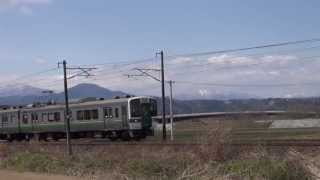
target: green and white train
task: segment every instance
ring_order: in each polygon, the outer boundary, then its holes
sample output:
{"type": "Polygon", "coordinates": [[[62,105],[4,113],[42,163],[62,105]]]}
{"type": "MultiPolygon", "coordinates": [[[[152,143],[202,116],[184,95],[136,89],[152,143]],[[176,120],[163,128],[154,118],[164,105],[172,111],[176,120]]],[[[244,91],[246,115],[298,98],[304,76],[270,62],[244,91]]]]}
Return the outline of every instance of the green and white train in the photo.
{"type": "MultiPolygon", "coordinates": [[[[132,139],[139,140],[144,138],[149,135],[153,135],[152,116],[157,116],[157,103],[155,99],[148,97],[133,97],[129,98],[122,98],[107,100],[102,100],[79,103],[70,105],[70,120],[71,138],[91,138],[95,137],[108,138],[113,141],[119,138],[126,141],[132,139]]],[[[50,139],[58,141],[57,140],[65,138],[65,107],[62,103],[61,105],[51,105],[40,107],[24,108],[0,110],[0,139],[11,141],[15,140],[20,141],[33,139],[43,140],[45,141],[50,139]]]]}

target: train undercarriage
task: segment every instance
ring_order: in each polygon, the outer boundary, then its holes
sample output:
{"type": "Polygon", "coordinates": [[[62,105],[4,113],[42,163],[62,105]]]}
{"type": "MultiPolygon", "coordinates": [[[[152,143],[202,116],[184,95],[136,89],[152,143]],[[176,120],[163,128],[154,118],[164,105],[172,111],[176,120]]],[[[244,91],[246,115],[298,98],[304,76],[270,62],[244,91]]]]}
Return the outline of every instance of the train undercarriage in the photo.
{"type": "MultiPolygon", "coordinates": [[[[74,132],[70,132],[70,135],[72,139],[108,139],[111,141],[118,141],[116,140],[129,141],[133,140],[135,141],[139,141],[144,139],[149,135],[153,134],[153,130],[109,130],[107,131],[88,131],[74,132]]],[[[9,142],[17,141],[17,142],[34,140],[37,141],[58,141],[61,139],[66,139],[66,134],[63,132],[42,132],[38,133],[24,133],[4,134],[0,134],[0,140],[6,140],[9,142]]]]}

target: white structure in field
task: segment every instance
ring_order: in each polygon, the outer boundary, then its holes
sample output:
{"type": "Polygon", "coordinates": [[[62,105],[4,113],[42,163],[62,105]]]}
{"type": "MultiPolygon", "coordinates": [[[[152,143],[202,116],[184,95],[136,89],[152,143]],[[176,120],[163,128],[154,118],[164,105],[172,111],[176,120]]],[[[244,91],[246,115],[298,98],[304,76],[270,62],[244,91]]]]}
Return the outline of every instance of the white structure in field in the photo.
{"type": "Polygon", "coordinates": [[[273,121],[273,122],[269,128],[273,129],[278,128],[307,128],[320,127],[320,119],[302,119],[298,120],[277,120],[273,121]]]}

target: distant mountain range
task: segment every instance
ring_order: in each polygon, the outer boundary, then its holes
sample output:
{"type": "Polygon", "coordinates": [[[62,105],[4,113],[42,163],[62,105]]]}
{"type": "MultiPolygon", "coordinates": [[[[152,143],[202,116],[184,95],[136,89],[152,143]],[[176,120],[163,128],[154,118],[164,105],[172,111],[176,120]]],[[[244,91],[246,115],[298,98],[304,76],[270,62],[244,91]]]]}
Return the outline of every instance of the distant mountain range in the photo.
{"type": "Polygon", "coordinates": [[[0,97],[18,96],[28,96],[35,95],[37,96],[42,94],[40,93],[44,90],[42,89],[26,85],[8,85],[4,87],[1,87],[0,90],[0,97]]]}
{"type": "MultiPolygon", "coordinates": [[[[190,113],[213,112],[252,111],[276,110],[303,111],[320,111],[320,98],[316,97],[304,98],[269,98],[267,99],[251,98],[245,95],[241,96],[226,96],[221,95],[220,98],[214,99],[207,99],[215,96],[206,96],[199,100],[193,99],[189,97],[182,100],[174,99],[174,109],[175,113],[190,113]],[[231,99],[227,98],[231,97],[231,99]]],[[[8,86],[8,87],[0,89],[0,105],[24,105],[31,104],[35,102],[47,102],[52,99],[53,99],[59,102],[64,102],[64,94],[63,92],[50,95],[43,94],[44,89],[35,88],[30,86],[8,86]]],[[[84,98],[93,97],[109,99],[119,96],[123,97],[127,95],[127,93],[119,91],[113,91],[94,84],[80,84],[69,89],[69,96],[71,100],[83,99],[84,98]]],[[[166,98],[166,112],[168,112],[169,100],[166,98]]],[[[159,106],[159,112],[161,112],[160,98],[158,98],[159,106]]]]}
{"type": "MultiPolygon", "coordinates": [[[[14,86],[10,86],[4,89],[0,89],[0,105],[23,105],[30,104],[36,102],[45,102],[49,101],[53,99],[60,102],[64,102],[64,92],[59,93],[55,93],[50,95],[42,93],[45,89],[36,88],[29,86],[24,86],[18,87],[14,86]]],[[[74,100],[79,99],[90,97],[106,98],[107,99],[113,98],[117,96],[124,96],[128,94],[120,91],[112,91],[94,84],[80,84],[69,89],[69,98],[74,100]]]]}
{"type": "MultiPolygon", "coordinates": [[[[282,111],[305,112],[320,112],[320,97],[311,97],[309,98],[289,98],[291,99],[283,98],[278,98],[256,99],[249,99],[227,100],[174,100],[174,112],[178,114],[189,113],[219,112],[228,112],[251,111],[282,111]]],[[[169,112],[169,99],[166,102],[166,112],[169,112]]],[[[161,112],[161,106],[159,106],[160,110],[161,112]]]]}

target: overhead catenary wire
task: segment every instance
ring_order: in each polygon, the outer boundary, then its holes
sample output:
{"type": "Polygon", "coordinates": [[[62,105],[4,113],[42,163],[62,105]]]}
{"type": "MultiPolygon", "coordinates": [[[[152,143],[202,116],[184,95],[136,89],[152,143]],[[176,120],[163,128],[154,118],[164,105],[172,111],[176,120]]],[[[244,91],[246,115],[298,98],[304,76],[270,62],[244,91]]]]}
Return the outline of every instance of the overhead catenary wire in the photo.
{"type": "MultiPolygon", "coordinates": [[[[187,74],[192,73],[200,73],[210,71],[217,71],[229,69],[244,68],[246,68],[254,66],[264,65],[266,63],[264,62],[259,62],[255,63],[249,64],[236,65],[225,67],[221,67],[210,69],[205,69],[193,71],[179,72],[171,74],[171,75],[178,76],[187,74]]],[[[316,55],[318,56],[302,57],[298,59],[290,60],[292,61],[306,63],[306,59],[308,62],[315,61],[320,61],[320,55],[316,55]]],[[[204,67],[208,68],[208,66],[212,66],[216,64],[213,63],[207,63],[203,64],[200,64],[189,66],[186,67],[204,67]]],[[[230,60],[229,58],[228,60],[230,60]]],[[[279,69],[278,67],[277,69],[279,69]]]]}
{"type": "Polygon", "coordinates": [[[151,62],[156,59],[154,58],[144,58],[146,59],[132,60],[121,61],[115,62],[108,62],[93,64],[83,64],[79,66],[105,66],[120,65],[125,66],[137,64],[148,62],[151,62]]]}
{"type": "MultiPolygon", "coordinates": [[[[35,85],[48,84],[50,84],[45,86],[46,88],[55,86],[58,82],[62,80],[63,79],[58,79],[53,81],[48,79],[47,77],[43,78],[37,79],[39,77],[33,78],[35,79],[30,79],[30,77],[33,77],[50,72],[57,71],[57,74],[59,69],[56,67],[54,68],[46,69],[38,72],[22,75],[18,77],[11,80],[2,81],[1,83],[20,84],[30,84],[35,85]],[[30,82],[33,81],[32,83],[30,82]]],[[[146,58],[145,60],[135,61],[131,63],[110,63],[114,66],[122,64],[117,68],[113,67],[112,71],[108,71],[113,74],[114,74],[114,71],[124,72],[116,69],[122,68],[128,66],[132,64],[139,64],[143,62],[147,62],[146,58]]],[[[105,65],[108,63],[103,63],[105,64],[101,64],[101,65],[105,65]]],[[[100,72],[104,71],[104,69],[98,71],[100,71],[100,72]]],[[[74,67],[78,67],[78,65],[76,66],[71,66],[74,67]]],[[[3,85],[4,88],[7,85],[3,85]]]]}
{"type": "Polygon", "coordinates": [[[244,51],[252,50],[269,48],[276,47],[286,46],[291,45],[302,44],[309,43],[320,42],[320,38],[312,38],[314,39],[309,39],[296,41],[292,41],[277,43],[260,45],[256,46],[240,48],[232,49],[221,50],[211,51],[197,53],[193,53],[181,54],[165,56],[169,58],[182,57],[189,56],[187,57],[198,56],[202,56],[216,54],[230,53],[244,51]]]}
{"type": "MultiPolygon", "coordinates": [[[[217,51],[207,52],[207,54],[217,53],[217,54],[221,53],[232,52],[242,51],[254,49],[268,48],[271,47],[285,46],[290,45],[307,43],[318,42],[320,41],[320,39],[316,38],[314,39],[305,40],[299,41],[294,41],[282,43],[272,44],[258,46],[246,48],[233,49],[229,50],[217,51]]],[[[94,64],[90,64],[91,66],[94,65],[98,65],[102,66],[109,65],[115,65],[123,63],[124,66],[134,65],[134,64],[143,62],[147,62],[153,59],[155,58],[151,58],[149,59],[142,60],[136,61],[131,62],[133,63],[127,63],[131,61],[125,61],[117,63],[109,63],[94,64]]],[[[318,46],[314,46],[316,47],[310,47],[301,49],[302,51],[304,50],[318,48],[318,46]]],[[[204,53],[195,53],[193,54],[188,54],[191,55],[204,55],[204,53]]],[[[115,71],[113,70],[108,72],[113,74],[115,74],[111,72],[115,71]]],[[[97,72],[102,72],[105,70],[100,70],[97,72]]],[[[123,72],[125,70],[120,70],[120,72],[123,72]]],[[[198,65],[201,66],[205,66],[203,65],[198,65]]],[[[107,74],[109,73],[107,72],[106,72],[107,74]]],[[[169,56],[172,57],[174,56],[169,56]]],[[[88,65],[89,67],[89,64],[88,65]]]]}
{"type": "MultiPolygon", "coordinates": [[[[131,66],[140,64],[142,66],[153,66],[154,61],[155,57],[152,58],[136,60],[132,61],[132,60],[125,61],[111,62],[106,62],[97,64],[93,64],[81,65],[82,66],[99,66],[99,70],[94,73],[101,73],[96,76],[107,76],[109,75],[115,77],[119,76],[123,76],[122,72],[130,71],[131,66]],[[104,67],[111,68],[109,70],[104,67]]],[[[303,44],[320,42],[320,38],[313,38],[315,39],[310,39],[298,41],[294,41],[279,43],[268,44],[250,47],[223,50],[215,51],[211,51],[199,53],[193,53],[177,55],[170,55],[165,57],[173,57],[188,56],[190,57],[195,56],[199,56],[215,54],[230,53],[246,51],[251,50],[263,49],[267,48],[287,46],[303,44]]],[[[33,81],[28,78],[57,70],[57,68],[49,68],[51,69],[44,70],[39,72],[27,74],[12,80],[8,80],[8,82],[13,83],[21,82],[28,83],[28,81],[33,81]]],[[[53,87],[59,80],[54,80],[54,81],[45,78],[41,79],[37,79],[37,82],[33,82],[28,84],[46,84],[46,80],[48,85],[52,84],[53,87]]],[[[302,49],[315,49],[319,46],[314,46],[312,47],[307,47],[302,49]]],[[[199,64],[199,66],[203,66],[207,67],[207,65],[199,64]]],[[[191,66],[192,68],[197,66],[191,66]]],[[[236,68],[237,66],[232,67],[236,68]]],[[[291,51],[293,50],[288,50],[291,51]]]]}
{"type": "Polygon", "coordinates": [[[194,85],[209,86],[213,86],[230,87],[281,87],[298,86],[303,86],[301,85],[308,86],[320,86],[320,83],[314,82],[296,83],[288,83],[270,84],[241,84],[229,83],[231,84],[223,83],[218,83],[202,82],[184,81],[174,81],[175,83],[180,84],[189,84],[194,85]]]}
{"type": "MultiPolygon", "coordinates": [[[[27,80],[28,78],[36,76],[50,72],[52,72],[58,70],[58,68],[51,68],[47,69],[40,71],[32,73],[21,75],[15,78],[8,80],[3,81],[0,83],[5,84],[9,84],[9,83],[11,84],[18,83],[24,80],[27,80]]],[[[2,85],[2,87],[4,86],[6,85],[2,85]]]]}
{"type": "MultiPolygon", "coordinates": [[[[312,50],[319,49],[320,47],[320,46],[311,46],[313,47],[301,48],[285,50],[274,52],[267,52],[270,53],[277,53],[276,56],[292,56],[298,53],[304,52],[312,50]],[[291,52],[295,54],[283,54],[284,52],[287,53],[291,52]]],[[[227,60],[232,60],[242,58],[246,58],[263,57],[267,57],[271,55],[269,53],[268,56],[265,52],[263,53],[244,54],[238,55],[229,56],[227,60]]],[[[200,59],[192,59],[192,61],[188,61],[187,65],[194,65],[191,63],[195,62],[198,63],[205,60],[207,61],[208,60],[207,58],[199,60],[200,59]]],[[[177,63],[169,62],[170,63],[166,63],[166,65],[170,65],[169,69],[175,68],[177,68],[173,66],[177,66],[181,65],[181,63],[177,63]]],[[[202,64],[195,64],[195,66],[200,66],[204,64],[202,64]]],[[[217,56],[216,58],[218,58],[217,56]]],[[[206,63],[205,65],[207,65],[206,63]]]]}
{"type": "MultiPolygon", "coordinates": [[[[242,51],[250,50],[255,49],[267,48],[274,47],[285,46],[289,45],[300,44],[308,43],[319,42],[320,40],[319,38],[315,38],[313,39],[304,40],[298,41],[292,41],[288,42],[271,44],[263,45],[252,47],[243,48],[224,50],[218,51],[214,51],[203,53],[184,54],[183,56],[188,56],[205,55],[213,54],[226,53],[242,51]]],[[[110,71],[105,73],[110,73],[114,74],[114,72],[116,69],[123,68],[128,66],[133,65],[140,63],[153,62],[154,58],[148,58],[146,59],[131,61],[110,62],[96,64],[92,64],[80,65],[83,66],[108,66],[106,65],[114,66],[121,65],[121,66],[117,68],[113,67],[114,68],[110,71]]],[[[101,70],[94,72],[96,73],[106,71],[102,69],[101,70]]],[[[172,56],[166,56],[169,57],[181,56],[183,55],[174,55],[172,56]]],[[[305,49],[311,49],[316,48],[318,47],[310,47],[308,48],[305,49]]],[[[120,70],[120,72],[123,72],[125,70],[120,70]]]]}
{"type": "MultiPolygon", "coordinates": [[[[96,73],[101,72],[105,72],[103,73],[97,74],[97,76],[105,76],[106,78],[106,81],[111,81],[107,78],[119,77],[124,75],[122,74],[116,74],[119,73],[124,73],[126,71],[130,71],[129,69],[125,70],[116,70],[121,68],[123,69],[129,65],[132,65],[136,63],[129,63],[124,66],[110,70],[101,69],[101,70],[94,72],[96,73]]],[[[313,47],[309,47],[300,49],[289,50],[286,52],[295,51],[302,51],[312,49],[319,48],[319,46],[311,46],[313,47]]],[[[113,63],[105,63],[104,64],[100,64],[100,65],[113,64],[110,66],[116,65],[113,63]]],[[[240,66],[234,66],[230,68],[235,68],[240,66]]],[[[256,64],[251,64],[254,65],[259,65],[259,63],[254,63],[256,64]]],[[[204,66],[204,64],[199,64],[199,66],[204,66]]],[[[103,80],[103,78],[101,78],[98,80],[103,80]]],[[[219,68],[222,69],[228,69],[226,68],[219,68]]],[[[209,63],[205,65],[210,65],[209,63]]],[[[243,66],[242,64],[241,68],[243,66]]],[[[182,73],[180,74],[185,74],[183,73],[182,73]]],[[[145,62],[144,60],[143,62],[145,62]]],[[[246,66],[248,66],[247,64],[246,66]]],[[[207,71],[206,69],[205,71],[207,71]]]]}

